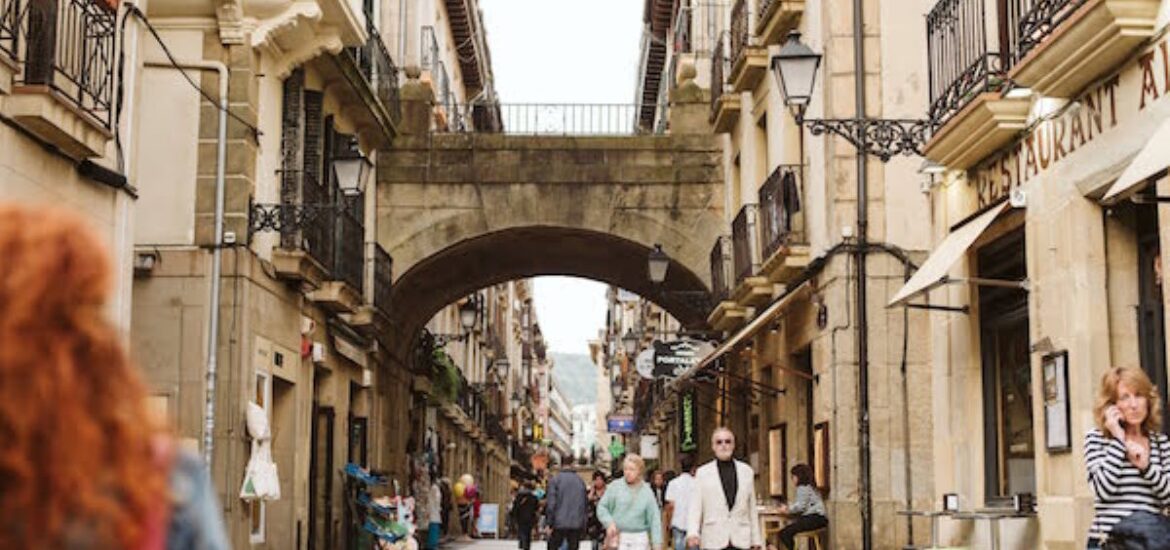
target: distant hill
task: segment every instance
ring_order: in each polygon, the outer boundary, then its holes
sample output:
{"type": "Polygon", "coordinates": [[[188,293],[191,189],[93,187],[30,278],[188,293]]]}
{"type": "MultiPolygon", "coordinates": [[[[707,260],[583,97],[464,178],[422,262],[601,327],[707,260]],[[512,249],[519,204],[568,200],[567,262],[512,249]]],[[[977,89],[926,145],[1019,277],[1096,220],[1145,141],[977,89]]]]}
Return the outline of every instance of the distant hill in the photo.
{"type": "Polygon", "coordinates": [[[597,403],[597,384],[598,370],[588,355],[567,353],[552,352],[551,354],[554,364],[552,371],[556,382],[571,406],[597,403]]]}

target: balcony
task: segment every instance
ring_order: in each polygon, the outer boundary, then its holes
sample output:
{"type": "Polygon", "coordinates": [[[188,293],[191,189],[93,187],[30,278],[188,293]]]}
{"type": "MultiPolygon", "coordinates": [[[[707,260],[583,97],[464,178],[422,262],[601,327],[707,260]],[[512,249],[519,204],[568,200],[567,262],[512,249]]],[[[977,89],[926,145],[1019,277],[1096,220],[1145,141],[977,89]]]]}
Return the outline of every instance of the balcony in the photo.
{"type": "Polygon", "coordinates": [[[734,91],[739,92],[753,90],[759,83],[768,70],[767,48],[752,42],[752,24],[753,19],[749,0],[737,0],[732,9],[731,16],[729,42],[731,65],[730,82],[734,91]]]}
{"type": "MultiPolygon", "coordinates": [[[[365,81],[368,88],[373,91],[377,99],[395,124],[401,120],[401,111],[399,95],[398,69],[393,61],[377,28],[371,24],[368,30],[369,38],[363,45],[347,50],[365,81]]],[[[367,15],[368,20],[372,20],[372,16],[367,15]]]]}
{"type": "Polygon", "coordinates": [[[1031,88],[1042,96],[1069,98],[1080,92],[1099,78],[1112,71],[1140,45],[1154,34],[1160,0],[1012,0],[1021,11],[1015,64],[1009,75],[1014,81],[1031,88]]]}
{"type": "Polygon", "coordinates": [[[708,322],[714,329],[722,331],[737,328],[746,321],[748,313],[746,309],[730,299],[730,292],[729,283],[732,279],[732,245],[730,237],[720,237],[713,246],[710,256],[712,295],[717,304],[708,316],[708,322]]]}
{"type": "Polygon", "coordinates": [[[726,85],[725,77],[727,73],[728,63],[726,52],[728,37],[727,33],[722,33],[712,53],[710,82],[711,90],[711,111],[710,120],[714,127],[716,133],[725,133],[730,132],[738,121],[741,109],[741,100],[739,94],[731,92],[726,85]]]}
{"type": "Polygon", "coordinates": [[[780,44],[791,30],[797,27],[804,12],[806,0],[759,0],[757,7],[757,19],[755,27],[755,33],[759,38],[763,47],[780,44]]]}
{"type": "Polygon", "coordinates": [[[372,296],[372,300],[366,305],[360,307],[348,320],[349,324],[362,332],[368,337],[375,338],[384,337],[391,330],[390,323],[391,308],[390,301],[393,280],[392,269],[392,258],[378,243],[366,243],[367,261],[373,268],[367,271],[368,278],[366,282],[367,297],[372,296]]]}
{"type": "Polygon", "coordinates": [[[736,284],[732,298],[742,306],[755,307],[766,303],[771,300],[774,285],[765,277],[759,276],[761,239],[759,223],[759,209],[757,204],[745,204],[732,222],[732,244],[736,284]]]}
{"type": "Polygon", "coordinates": [[[780,165],[772,172],[759,191],[759,221],[763,263],[757,273],[774,283],[786,284],[809,264],[810,257],[802,210],[803,196],[802,166],[797,165],[780,165]]]}
{"type": "MultiPolygon", "coordinates": [[[[930,99],[929,117],[939,128],[924,149],[924,156],[949,168],[966,169],[1010,141],[1025,125],[1031,102],[1026,98],[1011,99],[1003,96],[1006,67],[1012,57],[1006,43],[998,52],[987,47],[989,40],[1005,34],[988,35],[986,25],[985,0],[941,0],[927,16],[928,51],[930,99]]],[[[1009,21],[1001,16],[999,23],[1001,29],[1010,28],[1009,21]]]]}
{"type": "Polygon", "coordinates": [[[0,0],[0,93],[10,93],[0,98],[0,113],[25,130],[76,159],[101,157],[111,136],[115,54],[116,14],[101,3],[90,0],[0,0]]]}
{"type": "Polygon", "coordinates": [[[387,146],[396,133],[396,126],[402,117],[398,89],[398,69],[387,51],[383,40],[375,27],[371,25],[367,29],[367,39],[361,45],[347,48],[332,58],[334,63],[316,63],[326,83],[343,82],[348,85],[335,87],[339,104],[357,106],[357,109],[349,109],[345,112],[352,120],[363,143],[368,143],[375,147],[387,146]]]}

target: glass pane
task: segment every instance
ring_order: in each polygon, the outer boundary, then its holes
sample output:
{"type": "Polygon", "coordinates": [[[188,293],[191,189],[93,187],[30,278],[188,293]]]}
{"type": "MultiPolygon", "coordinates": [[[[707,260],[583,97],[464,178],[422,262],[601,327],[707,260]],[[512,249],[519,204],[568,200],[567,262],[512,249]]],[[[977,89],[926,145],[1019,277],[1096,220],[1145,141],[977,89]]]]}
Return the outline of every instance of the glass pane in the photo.
{"type": "Polygon", "coordinates": [[[780,496],[785,494],[785,472],[784,431],[783,427],[771,428],[768,433],[769,449],[769,482],[770,494],[774,496],[780,496]]]}
{"type": "Polygon", "coordinates": [[[1032,406],[1031,368],[1029,360],[1027,335],[1028,329],[1026,319],[1004,327],[998,334],[997,343],[999,417],[1001,421],[1000,430],[1001,495],[1005,496],[1020,493],[1035,493],[1035,457],[1032,406]]]}

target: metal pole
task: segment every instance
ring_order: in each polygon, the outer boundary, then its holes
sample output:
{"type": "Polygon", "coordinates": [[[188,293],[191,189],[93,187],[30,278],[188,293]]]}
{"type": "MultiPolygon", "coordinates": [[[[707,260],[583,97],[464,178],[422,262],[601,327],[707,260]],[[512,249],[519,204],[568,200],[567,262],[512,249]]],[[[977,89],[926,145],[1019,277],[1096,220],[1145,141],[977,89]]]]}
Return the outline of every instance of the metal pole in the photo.
{"type": "Polygon", "coordinates": [[[206,381],[203,444],[203,458],[207,468],[211,470],[214,442],[216,384],[220,289],[222,258],[225,182],[226,136],[228,105],[228,68],[224,63],[216,61],[178,61],[173,64],[169,62],[147,61],[145,65],[151,67],[217,71],[219,76],[219,105],[217,139],[214,220],[214,234],[212,246],[212,266],[210,274],[210,286],[208,332],[206,355],[206,381]]]}
{"type": "MultiPolygon", "coordinates": [[[[866,270],[868,242],[867,158],[865,145],[866,137],[863,131],[858,136],[860,145],[857,155],[857,196],[858,246],[856,252],[856,294],[858,321],[857,329],[858,379],[859,392],[858,423],[859,437],[861,514],[862,526],[862,549],[869,550],[873,549],[872,532],[872,508],[868,378],[868,340],[866,270]]],[[[855,63],[855,115],[859,122],[865,120],[866,113],[863,0],[853,0],[853,40],[855,63]]]]}

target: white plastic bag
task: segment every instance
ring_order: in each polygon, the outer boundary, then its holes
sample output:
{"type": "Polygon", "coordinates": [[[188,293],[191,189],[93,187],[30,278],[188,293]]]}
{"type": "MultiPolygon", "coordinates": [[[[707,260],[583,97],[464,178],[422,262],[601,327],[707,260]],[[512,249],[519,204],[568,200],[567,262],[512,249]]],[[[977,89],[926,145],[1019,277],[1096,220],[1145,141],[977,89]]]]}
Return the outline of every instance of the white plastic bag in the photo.
{"type": "Polygon", "coordinates": [[[249,436],[257,440],[267,440],[271,438],[271,435],[266,411],[254,402],[249,402],[246,408],[246,425],[249,436]]]}
{"type": "Polygon", "coordinates": [[[254,441],[251,456],[246,467],[245,475],[240,494],[240,498],[244,500],[279,500],[281,496],[279,477],[276,464],[272,460],[268,441],[258,442],[254,441]]]}

